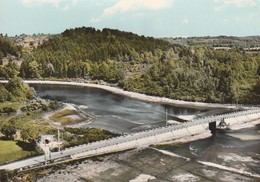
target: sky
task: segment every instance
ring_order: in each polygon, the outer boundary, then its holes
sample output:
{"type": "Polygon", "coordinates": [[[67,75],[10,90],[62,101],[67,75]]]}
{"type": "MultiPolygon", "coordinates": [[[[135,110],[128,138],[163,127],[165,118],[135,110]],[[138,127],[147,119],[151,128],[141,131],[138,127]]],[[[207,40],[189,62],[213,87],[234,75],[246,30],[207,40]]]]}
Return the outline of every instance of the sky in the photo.
{"type": "Polygon", "coordinates": [[[93,27],[97,29],[109,28],[136,33],[136,34],[155,37],[180,37],[203,36],[216,36],[220,35],[235,36],[239,36],[260,35],[260,0],[0,0],[0,33],[10,36],[23,34],[46,33],[55,34],[60,33],[67,29],[78,27],[93,27]]]}

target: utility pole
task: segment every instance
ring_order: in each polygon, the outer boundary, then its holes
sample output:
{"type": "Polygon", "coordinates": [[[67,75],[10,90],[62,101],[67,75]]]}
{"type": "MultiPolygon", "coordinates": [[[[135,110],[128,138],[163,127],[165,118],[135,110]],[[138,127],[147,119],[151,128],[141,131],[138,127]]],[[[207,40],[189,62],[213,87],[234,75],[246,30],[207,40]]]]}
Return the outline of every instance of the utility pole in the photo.
{"type": "Polygon", "coordinates": [[[165,108],[165,121],[166,119],[165,123],[166,121],[166,127],[167,125],[168,118],[167,115],[167,108],[165,108]]]}
{"type": "Polygon", "coordinates": [[[60,131],[58,127],[58,151],[60,151],[60,131]]]}
{"type": "Polygon", "coordinates": [[[239,86],[237,84],[237,91],[236,104],[236,110],[238,110],[238,106],[239,94],[239,86]]]}
{"type": "Polygon", "coordinates": [[[50,161],[51,159],[51,152],[49,147],[48,147],[49,159],[50,161]]]}
{"type": "Polygon", "coordinates": [[[238,113],[239,108],[238,103],[238,99],[237,97],[236,104],[236,109],[238,113]]]}
{"type": "Polygon", "coordinates": [[[45,143],[44,156],[45,165],[47,165],[47,156],[46,145],[45,143]]]}

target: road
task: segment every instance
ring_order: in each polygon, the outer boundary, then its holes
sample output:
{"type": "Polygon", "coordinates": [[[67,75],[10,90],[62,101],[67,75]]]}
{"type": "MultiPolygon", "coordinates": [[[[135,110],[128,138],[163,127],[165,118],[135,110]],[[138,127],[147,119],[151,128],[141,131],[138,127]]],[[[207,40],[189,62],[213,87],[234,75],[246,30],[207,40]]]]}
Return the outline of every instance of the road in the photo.
{"type": "MultiPolygon", "coordinates": [[[[188,122],[178,125],[171,125],[166,127],[162,127],[150,130],[135,133],[114,138],[110,139],[87,144],[74,147],[65,149],[65,150],[59,152],[55,152],[51,153],[51,160],[60,160],[71,157],[71,155],[79,154],[88,151],[90,151],[116,145],[147,138],[157,135],[162,134],[169,132],[175,132],[184,128],[192,127],[193,126],[205,124],[221,120],[221,119],[225,119],[252,114],[256,114],[260,115],[260,109],[248,110],[219,115],[202,118],[188,121],[188,122]]],[[[13,170],[18,169],[24,169],[29,167],[33,167],[44,164],[45,160],[45,156],[43,154],[42,156],[34,157],[15,162],[6,165],[0,166],[0,170],[3,169],[13,170]]],[[[112,151],[105,151],[105,153],[109,153],[112,151]]]]}

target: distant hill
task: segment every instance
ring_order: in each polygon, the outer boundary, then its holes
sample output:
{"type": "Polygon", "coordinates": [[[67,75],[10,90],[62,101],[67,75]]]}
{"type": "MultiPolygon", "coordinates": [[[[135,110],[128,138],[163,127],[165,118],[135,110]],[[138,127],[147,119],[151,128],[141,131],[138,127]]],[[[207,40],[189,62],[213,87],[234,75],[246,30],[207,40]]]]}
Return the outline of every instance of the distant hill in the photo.
{"type": "MultiPolygon", "coordinates": [[[[126,32],[110,29],[97,30],[93,28],[82,27],[82,28],[69,29],[60,34],[55,36],[48,41],[44,43],[32,52],[32,58],[27,58],[28,62],[34,59],[41,64],[42,76],[46,77],[50,76],[61,77],[83,77],[87,76],[93,79],[101,79],[114,82],[119,80],[122,76],[131,76],[133,72],[144,72],[148,65],[136,65],[146,63],[151,61],[150,57],[153,55],[155,50],[166,50],[170,48],[170,44],[168,42],[150,37],[139,36],[130,32],[126,32]],[[113,73],[118,74],[113,76],[104,74],[108,69],[114,69],[113,73]],[[101,63],[104,65],[98,70],[101,63]],[[130,66],[129,63],[137,66],[130,66]],[[117,64],[119,61],[121,64],[117,64]],[[119,71],[123,69],[125,71],[119,71]],[[83,69],[83,67],[88,69],[83,69]]],[[[27,77],[31,77],[35,75],[25,70],[22,76],[27,77]]],[[[26,67],[27,62],[22,66],[26,67]]]]}
{"type": "MultiPolygon", "coordinates": [[[[110,83],[117,84],[123,89],[147,94],[183,100],[226,103],[241,103],[260,104],[260,53],[249,54],[242,46],[244,42],[251,46],[256,46],[259,41],[258,36],[244,38],[230,37],[196,37],[184,39],[181,38],[164,40],[141,36],[133,33],[110,29],[96,30],[98,29],[82,27],[82,28],[69,29],[58,35],[53,36],[47,41],[40,45],[28,54],[24,54],[24,60],[19,71],[19,75],[24,78],[85,78],[95,80],[103,80],[110,83]]],[[[12,69],[3,69],[8,73],[12,69]]]]}
{"type": "Polygon", "coordinates": [[[14,44],[16,44],[26,50],[28,50],[30,51],[36,48],[42,44],[47,41],[52,37],[51,35],[43,34],[39,34],[29,35],[21,34],[21,35],[13,37],[10,38],[16,43],[14,44]]]}
{"type": "Polygon", "coordinates": [[[150,37],[139,36],[130,32],[125,32],[117,30],[104,28],[103,30],[98,30],[91,28],[81,27],[83,28],[78,28],[66,30],[59,36],[40,46],[40,51],[44,50],[56,52],[62,50],[66,51],[62,54],[68,54],[74,58],[80,59],[84,61],[87,59],[95,61],[105,60],[111,58],[121,59],[121,57],[129,57],[125,59],[136,59],[136,53],[140,53],[146,51],[151,51],[157,48],[165,50],[169,47],[169,43],[161,40],[150,37]]]}
{"type": "Polygon", "coordinates": [[[212,47],[226,47],[235,48],[233,47],[242,48],[249,48],[260,47],[260,36],[249,36],[245,37],[225,36],[218,36],[212,37],[209,36],[205,37],[193,37],[183,38],[179,37],[175,38],[165,38],[163,39],[173,44],[188,45],[202,45],[212,47]]]}

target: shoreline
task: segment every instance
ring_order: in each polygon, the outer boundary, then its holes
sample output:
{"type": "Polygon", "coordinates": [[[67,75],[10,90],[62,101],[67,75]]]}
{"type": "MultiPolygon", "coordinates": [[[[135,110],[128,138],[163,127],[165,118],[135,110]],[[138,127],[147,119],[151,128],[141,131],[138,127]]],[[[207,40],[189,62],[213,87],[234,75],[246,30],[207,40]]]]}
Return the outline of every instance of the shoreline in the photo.
{"type": "Polygon", "coordinates": [[[236,105],[232,104],[209,103],[199,102],[186,101],[170,99],[168,98],[155,96],[151,96],[144,94],[138,93],[136,92],[126,91],[120,88],[111,87],[111,86],[95,84],[87,83],[70,82],[62,81],[51,81],[31,80],[26,80],[23,82],[30,84],[36,84],[57,85],[62,85],[73,86],[86,87],[97,88],[105,90],[110,92],[116,94],[143,101],[148,102],[156,103],[174,106],[178,107],[193,108],[200,108],[204,109],[211,108],[211,109],[218,108],[225,108],[229,109],[236,108],[236,105]]]}
{"type": "Polygon", "coordinates": [[[191,142],[198,140],[205,139],[211,137],[212,135],[210,131],[204,131],[206,132],[201,132],[203,133],[187,136],[186,136],[172,140],[171,141],[163,142],[159,144],[156,145],[158,146],[172,145],[176,144],[181,143],[183,144],[191,142]]]}
{"type": "Polygon", "coordinates": [[[243,123],[238,124],[236,125],[230,126],[230,129],[235,131],[236,130],[240,130],[242,129],[255,127],[260,124],[260,117],[259,119],[253,120],[243,123]]]}
{"type": "Polygon", "coordinates": [[[49,125],[55,128],[63,129],[64,127],[79,128],[83,125],[89,124],[91,120],[92,119],[85,119],[81,121],[78,120],[80,120],[79,115],[82,115],[79,111],[74,105],[75,104],[67,103],[61,103],[63,104],[61,108],[57,110],[45,113],[44,115],[43,113],[43,117],[47,122],[48,120],[49,125]],[[72,117],[72,121],[71,122],[66,124],[62,124],[61,122],[54,122],[54,121],[50,119],[50,117],[59,112],[65,111],[63,110],[68,110],[75,111],[78,113],[76,114],[70,115],[64,117],[72,117]]]}

